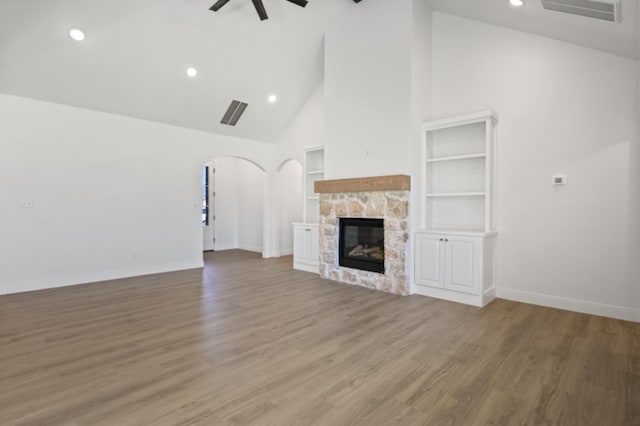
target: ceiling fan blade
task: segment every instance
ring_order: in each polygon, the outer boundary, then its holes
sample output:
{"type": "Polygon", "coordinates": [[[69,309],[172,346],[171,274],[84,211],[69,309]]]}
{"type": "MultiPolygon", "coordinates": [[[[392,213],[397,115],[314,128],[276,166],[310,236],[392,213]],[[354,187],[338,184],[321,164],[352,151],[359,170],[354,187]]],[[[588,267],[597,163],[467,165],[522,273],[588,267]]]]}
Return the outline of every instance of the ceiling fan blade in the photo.
{"type": "Polygon", "coordinates": [[[252,1],[259,16],[261,20],[265,20],[268,19],[268,16],[264,6],[262,2],[262,0],[252,0],[252,1]]]}
{"type": "Polygon", "coordinates": [[[217,11],[227,3],[228,3],[229,0],[219,0],[208,10],[217,11]]]}
{"type": "Polygon", "coordinates": [[[308,1],[306,0],[286,0],[288,1],[302,7],[305,7],[307,5],[308,1]]]}

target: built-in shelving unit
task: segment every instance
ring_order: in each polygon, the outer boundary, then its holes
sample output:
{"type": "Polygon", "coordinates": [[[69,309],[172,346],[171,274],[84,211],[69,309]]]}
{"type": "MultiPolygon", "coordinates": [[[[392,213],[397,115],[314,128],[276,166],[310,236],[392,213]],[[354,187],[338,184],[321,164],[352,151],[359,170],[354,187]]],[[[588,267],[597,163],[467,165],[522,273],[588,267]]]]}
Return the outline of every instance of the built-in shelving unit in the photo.
{"type": "Polygon", "coordinates": [[[495,164],[497,115],[491,111],[482,112],[423,123],[422,202],[422,228],[414,233],[413,283],[415,293],[483,307],[495,297],[494,264],[496,226],[495,207],[495,164]]]}
{"type": "Polygon", "coordinates": [[[324,180],[324,147],[312,147],[305,149],[304,155],[304,203],[303,214],[305,223],[318,223],[319,217],[319,196],[314,191],[314,185],[316,181],[324,180]]]}
{"type": "Polygon", "coordinates": [[[494,205],[494,175],[493,161],[495,146],[495,125],[498,119],[492,111],[485,111],[479,113],[425,123],[423,127],[423,177],[424,181],[423,206],[423,229],[429,230],[466,229],[470,231],[490,232],[495,228],[494,205]]]}
{"type": "Polygon", "coordinates": [[[294,239],[294,261],[293,265],[294,269],[317,273],[319,272],[319,195],[314,192],[315,182],[324,180],[324,147],[311,147],[304,150],[304,184],[303,211],[304,223],[293,223],[294,239]]]}

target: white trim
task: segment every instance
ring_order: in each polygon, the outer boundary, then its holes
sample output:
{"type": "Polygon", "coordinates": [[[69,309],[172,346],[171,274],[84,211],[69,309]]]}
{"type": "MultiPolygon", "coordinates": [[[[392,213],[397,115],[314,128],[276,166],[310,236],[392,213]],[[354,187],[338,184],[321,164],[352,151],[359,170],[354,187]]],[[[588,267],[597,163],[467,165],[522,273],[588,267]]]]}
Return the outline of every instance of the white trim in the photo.
{"type": "Polygon", "coordinates": [[[427,163],[448,162],[475,159],[482,158],[486,158],[487,154],[485,153],[480,153],[478,154],[470,154],[453,156],[441,157],[430,158],[426,160],[427,163]]]}
{"type": "Polygon", "coordinates": [[[487,194],[484,192],[453,192],[449,193],[427,193],[426,196],[427,198],[446,197],[483,197],[487,194]]]}
{"type": "Polygon", "coordinates": [[[461,236],[484,237],[493,237],[497,235],[497,231],[486,232],[481,230],[475,230],[453,229],[435,228],[433,229],[416,229],[412,234],[420,233],[437,234],[456,235],[461,236]]]}
{"type": "Polygon", "coordinates": [[[496,287],[492,287],[484,291],[483,296],[482,304],[485,306],[496,298],[496,287]]]}
{"type": "Polygon", "coordinates": [[[243,250],[253,252],[262,254],[263,252],[263,247],[259,246],[245,245],[239,245],[238,248],[239,250],[243,250]]]}
{"type": "Polygon", "coordinates": [[[441,299],[453,302],[465,304],[477,307],[483,307],[493,300],[493,289],[486,290],[482,296],[474,294],[461,293],[461,292],[427,286],[414,283],[414,294],[441,299]]]}
{"type": "Polygon", "coordinates": [[[294,249],[290,248],[289,249],[277,250],[265,252],[263,252],[263,258],[275,258],[284,256],[288,256],[293,254],[293,250],[294,249]]]}
{"type": "Polygon", "coordinates": [[[231,250],[237,249],[238,247],[234,244],[227,244],[223,245],[216,243],[216,247],[214,251],[217,252],[231,250]]]}
{"type": "Polygon", "coordinates": [[[41,290],[100,282],[133,277],[185,270],[203,268],[204,263],[202,259],[198,261],[190,262],[179,262],[167,264],[143,266],[115,271],[107,271],[68,275],[51,278],[26,280],[17,282],[0,284],[0,295],[19,293],[41,290]]]}
{"type": "Polygon", "coordinates": [[[462,115],[434,120],[423,123],[421,127],[423,131],[428,131],[441,129],[450,127],[478,123],[487,120],[491,120],[493,124],[497,124],[499,120],[498,115],[492,110],[485,110],[478,112],[462,115]]]}
{"type": "Polygon", "coordinates": [[[526,291],[497,287],[496,297],[500,298],[525,303],[549,307],[571,311],[594,315],[636,322],[640,322],[640,309],[636,309],[629,307],[619,306],[569,298],[561,297],[538,293],[534,293],[526,291]]]}
{"type": "Polygon", "coordinates": [[[293,269],[312,273],[317,274],[319,274],[319,265],[317,265],[309,264],[301,262],[296,262],[294,261],[293,269]]]}

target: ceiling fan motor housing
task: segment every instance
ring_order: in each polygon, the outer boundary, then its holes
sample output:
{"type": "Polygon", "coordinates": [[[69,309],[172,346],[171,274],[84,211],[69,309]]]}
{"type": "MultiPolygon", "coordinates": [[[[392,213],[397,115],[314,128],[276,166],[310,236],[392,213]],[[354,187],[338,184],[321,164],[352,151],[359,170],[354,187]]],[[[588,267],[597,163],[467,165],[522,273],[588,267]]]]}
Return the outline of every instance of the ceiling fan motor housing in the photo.
{"type": "MultiPolygon", "coordinates": [[[[252,0],[257,13],[261,20],[267,20],[268,16],[262,0],[252,0]]],[[[218,0],[209,10],[216,12],[229,2],[229,0],[218,0]]],[[[308,3],[308,0],[285,0],[291,3],[295,4],[301,7],[305,7],[308,3]]],[[[356,3],[358,3],[362,0],[352,0],[356,3]]]]}

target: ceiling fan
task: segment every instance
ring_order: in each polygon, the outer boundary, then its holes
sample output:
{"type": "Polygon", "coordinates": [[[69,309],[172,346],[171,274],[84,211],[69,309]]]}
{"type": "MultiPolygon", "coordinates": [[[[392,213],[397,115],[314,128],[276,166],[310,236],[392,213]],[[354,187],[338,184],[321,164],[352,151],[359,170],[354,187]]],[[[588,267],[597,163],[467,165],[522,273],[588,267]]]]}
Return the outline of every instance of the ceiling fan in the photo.
{"type": "MultiPolygon", "coordinates": [[[[252,0],[255,8],[261,20],[265,20],[269,18],[268,17],[266,10],[263,4],[262,0],[252,0]]],[[[218,0],[209,10],[216,12],[230,1],[228,0],[218,0]]],[[[305,7],[309,0],[285,0],[291,3],[295,4],[301,7],[305,7]]],[[[362,0],[352,0],[356,3],[358,3],[362,0]]]]}

